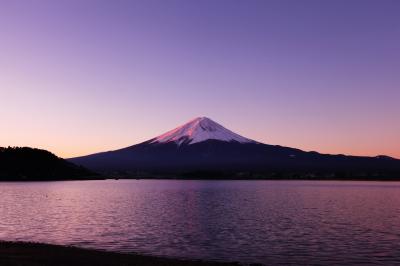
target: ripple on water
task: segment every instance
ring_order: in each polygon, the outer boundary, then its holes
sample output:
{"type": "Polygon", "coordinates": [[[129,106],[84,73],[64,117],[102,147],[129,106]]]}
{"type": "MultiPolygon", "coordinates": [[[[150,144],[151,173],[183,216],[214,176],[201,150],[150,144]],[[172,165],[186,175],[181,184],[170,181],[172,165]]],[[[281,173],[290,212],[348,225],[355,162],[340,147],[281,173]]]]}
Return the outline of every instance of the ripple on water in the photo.
{"type": "Polygon", "coordinates": [[[239,261],[247,263],[300,264],[378,264],[391,265],[400,263],[400,187],[398,183],[382,182],[287,181],[185,181],[143,180],[107,180],[101,181],[45,182],[35,183],[1,183],[0,188],[0,238],[6,240],[20,240],[72,245],[123,252],[137,252],[153,255],[225,261],[239,261]]]}

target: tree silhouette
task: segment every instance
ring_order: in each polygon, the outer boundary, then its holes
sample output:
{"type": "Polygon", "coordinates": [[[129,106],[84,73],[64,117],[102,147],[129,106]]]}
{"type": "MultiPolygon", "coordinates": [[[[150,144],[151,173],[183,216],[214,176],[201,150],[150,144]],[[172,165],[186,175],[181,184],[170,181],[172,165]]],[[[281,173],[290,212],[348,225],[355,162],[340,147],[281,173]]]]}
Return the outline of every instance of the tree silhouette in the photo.
{"type": "Polygon", "coordinates": [[[50,152],[45,150],[26,147],[12,147],[0,147],[0,180],[26,181],[33,180],[60,180],[89,179],[98,177],[98,175],[82,167],[78,166],[58,157],[50,152]]]}

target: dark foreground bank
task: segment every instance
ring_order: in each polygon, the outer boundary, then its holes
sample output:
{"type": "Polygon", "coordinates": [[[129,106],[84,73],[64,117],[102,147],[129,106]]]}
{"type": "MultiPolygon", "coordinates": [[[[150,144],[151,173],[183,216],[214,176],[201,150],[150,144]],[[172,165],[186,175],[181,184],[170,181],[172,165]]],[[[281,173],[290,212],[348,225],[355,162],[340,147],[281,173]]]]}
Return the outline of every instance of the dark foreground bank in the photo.
{"type": "Polygon", "coordinates": [[[102,179],[102,177],[96,173],[58,157],[50,152],[44,150],[25,147],[0,147],[0,181],[44,181],[67,180],[81,180],[102,179]]]}
{"type": "Polygon", "coordinates": [[[187,266],[192,265],[196,266],[215,265],[240,265],[233,263],[222,263],[198,261],[194,261],[155,257],[132,254],[124,254],[86,249],[45,244],[20,242],[0,242],[0,265],[5,266],[42,266],[55,265],[59,266],[76,265],[102,265],[106,266],[123,265],[142,265],[146,266],[159,265],[168,265],[187,266]]]}

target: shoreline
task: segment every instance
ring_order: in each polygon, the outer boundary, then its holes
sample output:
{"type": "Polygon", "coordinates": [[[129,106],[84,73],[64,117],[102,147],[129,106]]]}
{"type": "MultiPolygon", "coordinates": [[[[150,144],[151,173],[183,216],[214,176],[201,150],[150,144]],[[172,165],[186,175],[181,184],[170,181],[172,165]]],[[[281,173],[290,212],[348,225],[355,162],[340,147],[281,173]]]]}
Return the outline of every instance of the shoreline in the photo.
{"type": "Polygon", "coordinates": [[[168,265],[187,266],[237,266],[241,264],[233,262],[217,262],[197,260],[189,260],[143,255],[134,253],[130,254],[89,249],[75,247],[31,242],[20,242],[0,241],[0,265],[5,266],[46,266],[55,265],[59,266],[80,265],[84,265],[88,266],[95,265],[110,266],[125,265],[164,266],[168,265]]]}
{"type": "Polygon", "coordinates": [[[88,179],[58,179],[50,180],[40,179],[24,180],[6,179],[0,180],[0,183],[26,183],[31,182],[35,183],[48,182],[57,182],[80,181],[96,181],[117,180],[115,181],[124,180],[155,180],[188,181],[343,181],[345,182],[349,181],[376,182],[400,182],[400,178],[393,178],[359,179],[342,179],[338,178],[326,179],[311,179],[301,178],[297,179],[285,178],[280,179],[276,178],[233,178],[229,179],[225,178],[176,178],[150,177],[145,178],[110,178],[88,179]]]}

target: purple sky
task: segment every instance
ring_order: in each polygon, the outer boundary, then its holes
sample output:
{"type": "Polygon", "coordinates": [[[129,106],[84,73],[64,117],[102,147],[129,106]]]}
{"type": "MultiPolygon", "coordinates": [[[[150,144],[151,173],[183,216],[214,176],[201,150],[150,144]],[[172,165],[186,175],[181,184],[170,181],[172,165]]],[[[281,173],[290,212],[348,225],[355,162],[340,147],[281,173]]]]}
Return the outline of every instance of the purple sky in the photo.
{"type": "Polygon", "coordinates": [[[95,0],[37,1],[1,0],[0,5],[0,120],[2,124],[0,132],[0,146],[33,146],[48,149],[63,157],[68,157],[124,147],[149,139],[197,116],[207,116],[238,133],[262,142],[330,153],[369,155],[385,154],[400,157],[400,1],[379,0],[285,1],[228,0],[196,1],[149,0],[141,1],[95,0]]]}

